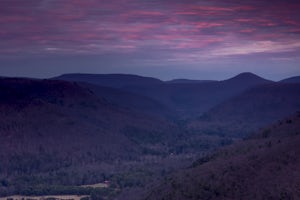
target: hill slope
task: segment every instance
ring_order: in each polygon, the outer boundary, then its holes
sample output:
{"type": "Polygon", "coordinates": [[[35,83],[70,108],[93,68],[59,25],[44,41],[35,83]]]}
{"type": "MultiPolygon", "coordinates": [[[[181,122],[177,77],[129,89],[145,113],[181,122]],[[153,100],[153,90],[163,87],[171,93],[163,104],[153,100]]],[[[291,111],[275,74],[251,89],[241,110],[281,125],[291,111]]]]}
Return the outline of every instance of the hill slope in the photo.
{"type": "Polygon", "coordinates": [[[175,111],[176,114],[172,113],[179,119],[183,119],[196,116],[210,109],[220,103],[254,86],[270,83],[271,82],[251,73],[242,73],[230,79],[222,81],[188,81],[184,80],[183,83],[181,80],[170,83],[171,82],[164,82],[157,79],[141,77],[132,75],[118,75],[114,74],[108,75],[73,74],[67,74],[55,78],[58,79],[92,83],[95,85],[106,86],[121,89],[125,92],[133,93],[153,99],[171,110],[175,111]]]}
{"type": "Polygon", "coordinates": [[[165,81],[165,83],[171,84],[184,83],[188,84],[193,83],[198,83],[211,82],[215,82],[212,80],[199,80],[183,79],[171,79],[173,80],[165,81]]]}
{"type": "Polygon", "coordinates": [[[143,87],[137,86],[132,86],[124,89],[147,96],[161,102],[176,111],[181,118],[187,118],[191,117],[196,116],[210,109],[220,103],[236,95],[245,90],[255,86],[263,84],[270,83],[271,81],[266,80],[255,75],[250,73],[244,73],[230,79],[222,81],[216,81],[196,83],[179,83],[158,85],[151,85],[143,87]]]}
{"type": "Polygon", "coordinates": [[[174,125],[166,121],[150,117],[111,105],[105,98],[100,99],[90,91],[76,84],[63,81],[1,78],[0,83],[0,160],[0,179],[7,184],[0,186],[0,193],[2,194],[20,190],[31,185],[44,184],[74,185],[95,182],[101,182],[108,175],[124,170],[121,162],[139,160],[144,153],[156,151],[163,153],[168,150],[165,141],[175,136],[174,125]],[[160,145],[164,141],[165,146],[160,145]]]}
{"type": "Polygon", "coordinates": [[[130,92],[126,91],[116,88],[106,87],[98,85],[80,82],[79,85],[89,89],[90,90],[96,95],[100,98],[105,98],[109,103],[113,104],[122,108],[124,108],[137,112],[143,113],[149,115],[153,115],[157,117],[161,117],[163,118],[167,117],[171,117],[173,113],[170,109],[161,103],[151,98],[130,92]]]}
{"type": "Polygon", "coordinates": [[[273,83],[252,88],[222,103],[208,111],[196,120],[190,122],[188,126],[192,130],[198,132],[212,134],[216,134],[235,137],[243,137],[258,129],[259,128],[267,125],[273,121],[278,120],[293,113],[296,110],[300,109],[300,84],[293,84],[273,83]]]}
{"type": "Polygon", "coordinates": [[[145,77],[136,75],[124,74],[65,74],[60,76],[52,78],[54,79],[70,81],[83,82],[109,87],[116,88],[121,88],[130,86],[135,85],[143,86],[156,84],[160,84],[163,82],[158,79],[153,78],[149,77],[145,77]]]}
{"type": "Polygon", "coordinates": [[[207,157],[201,159],[190,168],[179,172],[170,177],[150,192],[144,199],[151,200],[159,200],[166,199],[170,200],[201,199],[284,199],[300,199],[300,161],[299,157],[300,153],[300,149],[299,145],[300,141],[300,112],[298,114],[283,120],[263,130],[254,137],[227,147],[207,157]]]}
{"type": "Polygon", "coordinates": [[[249,72],[246,72],[239,74],[236,76],[226,80],[222,81],[222,82],[233,86],[238,87],[238,85],[249,86],[247,87],[252,86],[264,84],[272,82],[272,81],[265,79],[255,74],[249,72]]]}
{"type": "Polygon", "coordinates": [[[284,79],[279,82],[288,83],[300,83],[300,76],[294,76],[296,77],[292,77],[285,79],[284,79]]]}

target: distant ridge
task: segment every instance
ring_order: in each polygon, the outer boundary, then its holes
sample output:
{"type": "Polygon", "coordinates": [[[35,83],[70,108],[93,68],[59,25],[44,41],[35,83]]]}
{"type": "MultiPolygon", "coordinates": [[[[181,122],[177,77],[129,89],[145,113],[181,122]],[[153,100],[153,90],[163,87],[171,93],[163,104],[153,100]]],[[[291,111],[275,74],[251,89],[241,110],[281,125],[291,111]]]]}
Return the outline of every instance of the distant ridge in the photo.
{"type": "Polygon", "coordinates": [[[223,82],[240,84],[244,84],[248,85],[253,84],[262,84],[274,82],[269,80],[268,80],[261,77],[257,75],[250,72],[243,72],[245,73],[241,73],[229,79],[223,81],[223,82]]]}
{"type": "MultiPolygon", "coordinates": [[[[231,78],[220,81],[214,80],[206,80],[188,79],[183,78],[181,79],[174,79],[167,81],[164,82],[167,83],[201,83],[218,82],[237,82],[242,83],[240,82],[247,83],[256,83],[260,82],[262,83],[275,82],[261,77],[253,73],[249,72],[243,72],[231,78]]],[[[300,76],[298,77],[291,77],[293,78],[297,78],[297,79],[300,83],[300,76]]]]}
{"type": "Polygon", "coordinates": [[[117,88],[127,87],[133,85],[138,85],[142,86],[154,84],[159,84],[164,83],[160,80],[155,78],[149,77],[145,77],[136,75],[126,74],[91,74],[76,73],[72,74],[64,74],[60,76],[52,78],[54,79],[70,81],[84,82],[98,85],[110,87],[117,88]]]}
{"type": "Polygon", "coordinates": [[[261,127],[286,116],[300,109],[300,83],[273,83],[253,87],[229,99],[214,107],[196,120],[190,123],[192,129],[202,132],[207,130],[211,133],[220,133],[237,137],[243,137],[247,135],[261,127]]]}
{"type": "Polygon", "coordinates": [[[300,83],[300,76],[293,76],[295,77],[291,77],[286,79],[281,80],[280,82],[287,83],[300,83]]]}
{"type": "Polygon", "coordinates": [[[103,86],[87,83],[81,82],[83,83],[79,83],[79,85],[89,89],[90,90],[96,95],[100,98],[105,98],[108,102],[118,106],[124,108],[147,114],[147,115],[166,116],[170,116],[172,112],[169,108],[158,101],[157,101],[149,97],[138,94],[133,93],[122,89],[103,86]]]}
{"type": "Polygon", "coordinates": [[[125,74],[67,74],[54,78],[55,79],[70,81],[83,82],[101,86],[115,88],[123,90],[124,92],[128,92],[149,98],[173,110],[175,115],[183,118],[196,116],[210,109],[220,103],[252,87],[264,84],[274,83],[249,72],[246,72],[229,79],[221,81],[199,80],[177,79],[169,81],[164,81],[154,78],[125,74]]]}
{"type": "Polygon", "coordinates": [[[184,83],[188,84],[193,83],[203,83],[212,82],[216,82],[213,80],[198,80],[182,79],[172,79],[174,80],[164,81],[167,83],[171,84],[184,83]]]}
{"type": "Polygon", "coordinates": [[[212,80],[205,80],[187,79],[181,78],[183,79],[175,79],[167,81],[163,81],[159,79],[151,77],[146,77],[137,75],[129,74],[97,74],[79,73],[75,73],[65,74],[52,78],[53,79],[63,80],[70,81],[84,82],[104,86],[118,88],[126,87],[135,85],[144,86],[161,84],[165,83],[170,84],[196,84],[200,83],[223,82],[231,83],[256,84],[274,82],[269,80],[268,80],[250,72],[245,72],[237,75],[231,78],[222,81],[212,80]]]}

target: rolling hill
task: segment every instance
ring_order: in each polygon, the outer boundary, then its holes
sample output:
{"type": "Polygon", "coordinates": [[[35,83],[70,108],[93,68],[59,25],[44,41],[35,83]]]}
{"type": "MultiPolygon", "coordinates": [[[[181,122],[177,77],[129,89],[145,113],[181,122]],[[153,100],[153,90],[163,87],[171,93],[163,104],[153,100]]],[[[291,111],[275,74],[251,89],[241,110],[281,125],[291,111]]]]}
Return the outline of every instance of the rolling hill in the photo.
{"type": "Polygon", "coordinates": [[[159,200],[166,199],[170,200],[201,199],[289,199],[300,199],[300,172],[300,158],[299,160],[300,149],[299,145],[300,139],[300,113],[297,114],[279,121],[273,125],[262,130],[250,139],[245,140],[219,150],[215,153],[201,159],[196,162],[189,168],[178,172],[165,179],[161,184],[157,185],[141,199],[150,200],[159,200]]]}
{"type": "Polygon", "coordinates": [[[158,86],[160,87],[154,85],[145,87],[134,87],[126,88],[127,90],[147,96],[161,102],[171,108],[177,112],[179,117],[184,119],[194,117],[208,110],[222,102],[254,86],[270,83],[272,81],[269,81],[250,73],[242,73],[230,79],[222,81],[217,81],[197,83],[189,83],[165,84],[158,86]]]}
{"type": "Polygon", "coordinates": [[[212,80],[199,80],[183,79],[171,79],[173,80],[165,81],[165,83],[172,84],[184,83],[188,84],[193,83],[198,83],[211,82],[215,82],[212,80]]]}
{"type": "Polygon", "coordinates": [[[56,77],[52,79],[71,81],[82,82],[90,83],[91,84],[109,87],[116,88],[122,88],[132,86],[140,86],[155,85],[163,83],[161,80],[149,77],[145,77],[136,75],[126,74],[66,74],[56,77]]]}
{"type": "Polygon", "coordinates": [[[174,114],[174,113],[171,109],[159,102],[151,98],[138,94],[116,88],[107,87],[98,85],[81,82],[78,84],[90,90],[96,95],[100,98],[104,98],[110,103],[115,105],[116,106],[127,109],[137,112],[143,113],[147,115],[151,115],[156,117],[167,118],[171,118],[174,114]]]}
{"type": "Polygon", "coordinates": [[[0,166],[0,191],[1,195],[18,191],[34,185],[44,184],[51,185],[77,185],[103,181],[104,177],[127,169],[121,163],[135,161],[146,155],[150,155],[154,152],[164,153],[168,151],[168,138],[173,138],[176,133],[175,125],[165,120],[152,117],[116,106],[104,98],[100,98],[91,91],[75,83],[55,80],[39,80],[15,78],[0,78],[0,157],[1,161],[0,166]]]}
{"type": "Polygon", "coordinates": [[[165,82],[150,78],[141,77],[137,78],[131,75],[122,75],[120,81],[118,81],[120,75],[89,75],[73,74],[65,75],[55,78],[57,79],[88,82],[102,86],[114,87],[132,93],[140,95],[153,99],[173,111],[174,117],[180,119],[184,119],[197,116],[202,113],[210,109],[220,103],[236,95],[245,90],[257,85],[266,84],[271,82],[251,73],[242,73],[230,79],[222,81],[206,81],[194,82],[196,81],[189,82],[175,81],[175,83],[165,82]],[[121,81],[126,80],[125,83],[121,81]]]}
{"type": "Polygon", "coordinates": [[[235,137],[244,137],[257,130],[258,128],[263,127],[274,121],[289,115],[295,111],[300,109],[300,84],[296,83],[293,84],[275,83],[254,87],[222,103],[200,116],[198,119],[190,121],[188,125],[191,131],[200,132],[198,133],[214,134],[235,137]]]}
{"type": "Polygon", "coordinates": [[[286,79],[281,80],[280,82],[287,83],[300,83],[300,76],[293,76],[295,77],[291,77],[286,79]]]}

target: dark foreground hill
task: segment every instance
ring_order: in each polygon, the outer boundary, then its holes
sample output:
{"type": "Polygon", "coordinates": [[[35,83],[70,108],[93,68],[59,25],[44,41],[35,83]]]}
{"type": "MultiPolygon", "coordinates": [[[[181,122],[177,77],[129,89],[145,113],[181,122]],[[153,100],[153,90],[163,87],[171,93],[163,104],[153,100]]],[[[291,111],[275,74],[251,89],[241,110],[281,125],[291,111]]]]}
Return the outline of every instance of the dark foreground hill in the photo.
{"type": "Polygon", "coordinates": [[[188,125],[191,131],[209,134],[214,134],[235,137],[244,137],[255,131],[259,128],[267,125],[272,122],[280,119],[291,114],[296,110],[300,109],[300,83],[273,83],[254,87],[224,102],[213,108],[195,120],[191,121],[188,125]]]}
{"type": "Polygon", "coordinates": [[[264,129],[251,138],[227,147],[211,155],[198,160],[191,168],[181,171],[166,179],[145,196],[144,200],[161,200],[165,199],[172,200],[180,200],[191,199],[195,200],[204,199],[243,199],[247,200],[258,199],[300,199],[300,145],[300,112],[295,115],[285,119],[269,127],[264,129]]]}
{"type": "Polygon", "coordinates": [[[159,152],[160,155],[168,152],[168,138],[173,138],[176,133],[174,125],[166,121],[140,114],[126,109],[120,108],[110,103],[104,98],[100,98],[88,90],[75,83],[53,80],[39,80],[12,78],[0,78],[0,85],[0,191],[1,195],[13,192],[19,192],[33,185],[78,185],[103,181],[106,177],[126,168],[121,163],[126,162],[134,162],[144,156],[159,152]]]}

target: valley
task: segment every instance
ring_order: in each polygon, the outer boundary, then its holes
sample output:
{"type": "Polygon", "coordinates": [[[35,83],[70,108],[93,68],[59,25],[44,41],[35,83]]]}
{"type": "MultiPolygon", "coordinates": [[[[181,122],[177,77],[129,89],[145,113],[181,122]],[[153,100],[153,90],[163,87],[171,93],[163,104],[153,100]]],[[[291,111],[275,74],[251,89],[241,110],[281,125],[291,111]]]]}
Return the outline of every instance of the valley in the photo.
{"type": "MultiPolygon", "coordinates": [[[[184,80],[166,81],[140,76],[116,74],[111,75],[69,74],[49,79],[13,78],[0,77],[0,160],[0,196],[21,195],[39,196],[44,195],[85,195],[92,199],[113,199],[117,200],[152,199],[186,199],[189,195],[196,200],[199,196],[212,199],[211,189],[195,194],[191,190],[182,189],[183,193],[188,192],[187,196],[171,191],[171,188],[181,188],[180,182],[202,184],[191,178],[190,167],[196,172],[203,161],[213,168],[216,162],[226,166],[228,150],[245,152],[244,147],[252,149],[252,139],[243,140],[254,136],[263,128],[300,110],[300,85],[294,77],[291,81],[272,82],[251,73],[243,73],[230,79],[219,81],[184,80]],[[155,188],[163,182],[164,186],[156,192],[155,188]],[[163,193],[169,197],[156,196],[163,193]]],[[[227,188],[221,190],[213,188],[212,190],[225,197],[227,188]]],[[[263,148],[268,142],[264,139],[255,139],[263,148]]],[[[294,145],[285,139],[279,148],[289,148],[285,144],[294,145]]],[[[296,116],[292,121],[294,125],[299,123],[296,116]]],[[[268,156],[258,150],[257,156],[268,156]]],[[[224,179],[236,176],[230,172],[224,179]]],[[[213,172],[214,176],[228,168],[213,172]]],[[[239,169],[243,168],[242,164],[236,163],[239,169]]],[[[278,130],[271,129],[272,134],[278,130]]],[[[207,172],[203,178],[209,177],[207,172]]],[[[224,184],[219,180],[218,184],[224,184]]]]}
{"type": "Polygon", "coordinates": [[[300,138],[300,111],[293,115],[277,122],[259,131],[251,137],[235,144],[222,148],[208,156],[204,157],[193,163],[190,167],[172,174],[165,179],[160,185],[156,185],[149,193],[140,199],[150,200],[153,199],[157,200],[162,199],[259,199],[298,199],[300,196],[299,185],[300,187],[299,175],[300,163],[299,156],[300,150],[299,146],[300,138]]]}

